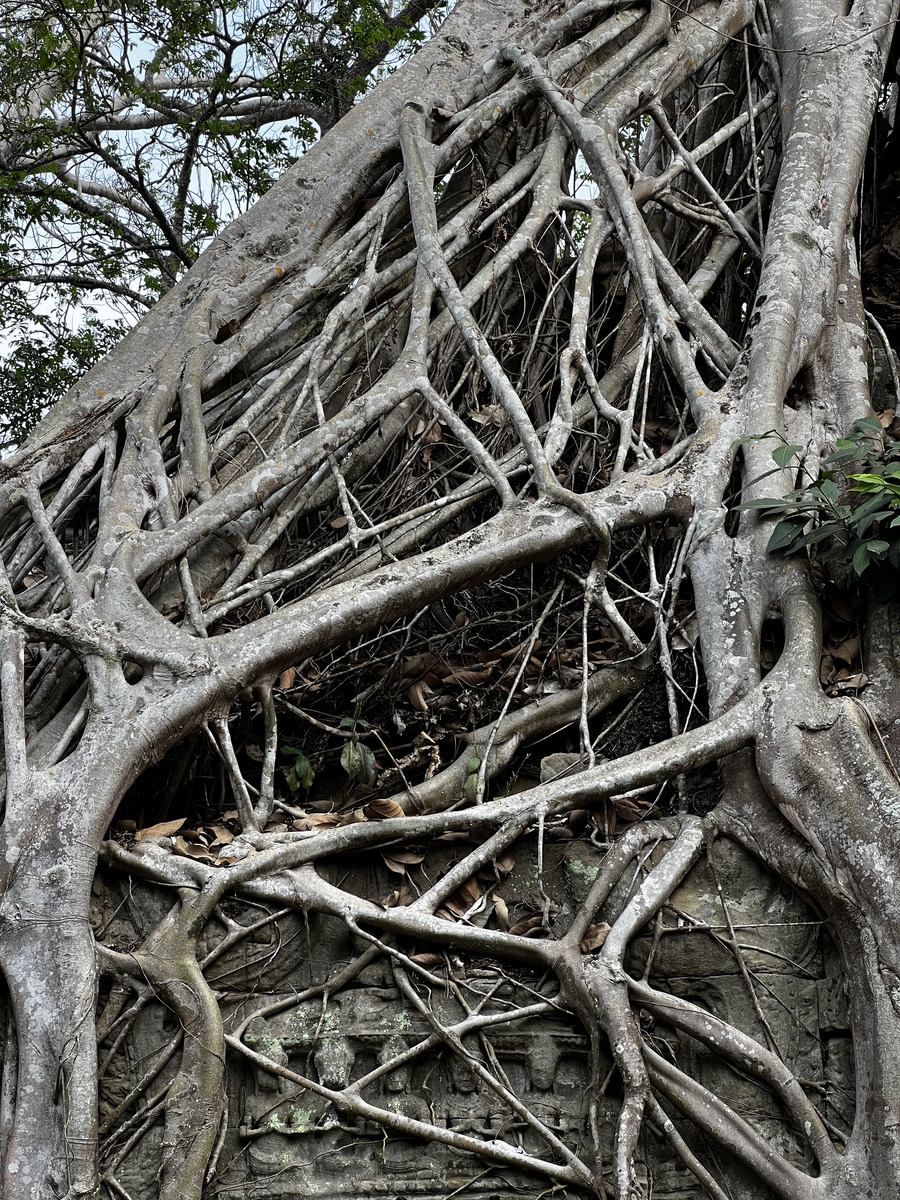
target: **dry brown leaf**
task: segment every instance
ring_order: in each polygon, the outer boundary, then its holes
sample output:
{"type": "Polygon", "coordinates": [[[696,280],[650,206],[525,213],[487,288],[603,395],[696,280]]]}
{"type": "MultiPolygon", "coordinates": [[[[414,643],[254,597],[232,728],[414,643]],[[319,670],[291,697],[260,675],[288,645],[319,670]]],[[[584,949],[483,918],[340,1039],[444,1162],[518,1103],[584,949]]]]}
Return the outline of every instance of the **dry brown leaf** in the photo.
{"type": "Polygon", "coordinates": [[[410,701],[414,708],[421,712],[429,712],[429,706],[425,698],[428,695],[434,694],[429,685],[423,681],[419,681],[412,684],[408,691],[408,696],[410,701]]]}
{"type": "Polygon", "coordinates": [[[445,683],[457,683],[461,685],[470,687],[477,686],[490,681],[492,674],[491,669],[476,670],[462,668],[447,676],[445,683]]]}
{"type": "Polygon", "coordinates": [[[443,965],[445,961],[444,956],[440,954],[431,952],[422,953],[410,956],[410,961],[419,965],[428,966],[443,965]]]}
{"type": "Polygon", "coordinates": [[[293,822],[293,830],[298,831],[307,831],[326,828],[333,828],[342,824],[342,815],[335,813],[311,813],[293,822]]]}
{"type": "Polygon", "coordinates": [[[500,404],[493,404],[476,411],[470,411],[467,415],[470,420],[477,424],[481,424],[492,423],[498,427],[502,427],[508,419],[506,412],[500,404]]]}
{"type": "Polygon", "coordinates": [[[205,846],[194,843],[187,842],[183,837],[178,836],[175,841],[174,849],[176,854],[182,856],[191,858],[195,860],[213,863],[216,861],[216,855],[210,853],[205,846]]]}
{"type": "Polygon", "coordinates": [[[482,896],[482,890],[476,878],[470,877],[444,902],[447,908],[461,916],[467,913],[482,896]]]}
{"type": "Polygon", "coordinates": [[[542,914],[538,913],[524,917],[517,921],[509,930],[510,934],[518,936],[524,936],[529,932],[540,927],[543,921],[542,914]]]}
{"type": "Polygon", "coordinates": [[[599,949],[603,945],[612,927],[606,922],[597,923],[589,925],[581,941],[580,945],[581,953],[586,954],[599,949]]]}
{"type": "Polygon", "coordinates": [[[201,829],[182,829],[181,836],[187,841],[193,843],[200,843],[206,845],[210,840],[208,835],[201,829]]]}
{"type": "Polygon", "coordinates": [[[869,677],[864,673],[861,672],[841,679],[833,686],[831,694],[843,693],[854,690],[861,690],[870,682],[869,677]]]}
{"type": "Polygon", "coordinates": [[[366,822],[367,819],[363,811],[357,809],[341,816],[338,824],[343,827],[349,825],[366,822]]]}
{"type": "Polygon", "coordinates": [[[612,804],[619,817],[626,822],[632,822],[644,819],[653,811],[652,801],[626,796],[612,798],[612,804]]]}
{"type": "Polygon", "coordinates": [[[826,602],[827,609],[830,615],[842,621],[853,624],[858,616],[846,598],[835,592],[831,592],[828,596],[826,602]]]}
{"type": "Polygon", "coordinates": [[[341,516],[334,519],[330,522],[330,526],[335,529],[344,528],[348,523],[346,516],[341,516]]]}
{"type": "Polygon", "coordinates": [[[178,831],[186,823],[186,817],[176,820],[161,822],[137,831],[135,835],[135,840],[140,841],[153,838],[170,836],[178,831]]]}
{"type": "Polygon", "coordinates": [[[399,849],[383,855],[385,863],[394,873],[403,874],[409,865],[415,865],[422,862],[425,857],[424,852],[412,851],[399,849]]]}
{"type": "Polygon", "coordinates": [[[586,809],[573,809],[568,816],[568,824],[574,835],[578,835],[583,832],[587,824],[588,813],[586,809]]]}
{"type": "Polygon", "coordinates": [[[833,682],[836,676],[836,669],[834,659],[829,655],[823,655],[820,661],[819,677],[821,684],[826,685],[833,682]]]}
{"type": "Polygon", "coordinates": [[[516,855],[510,850],[505,851],[494,860],[494,865],[499,873],[505,875],[510,873],[516,865],[516,855]]]}
{"type": "Polygon", "coordinates": [[[430,653],[424,653],[407,658],[404,663],[403,676],[420,676],[439,668],[443,665],[442,661],[437,655],[430,653]]]}
{"type": "Polygon", "coordinates": [[[295,668],[291,667],[283,671],[279,677],[277,684],[278,689],[283,690],[287,690],[293,686],[296,678],[296,672],[295,668]]]}
{"type": "Polygon", "coordinates": [[[373,820],[382,819],[400,818],[405,816],[403,809],[397,802],[387,798],[372,800],[364,809],[366,816],[373,820]]]}
{"type": "MultiPolygon", "coordinates": [[[[515,662],[519,661],[528,648],[528,639],[510,649],[502,652],[499,657],[502,659],[511,659],[515,662]]],[[[531,648],[532,655],[536,651],[540,649],[544,641],[539,637],[531,648]]]]}
{"type": "Polygon", "coordinates": [[[837,645],[829,645],[829,651],[833,658],[837,659],[847,664],[851,664],[858,658],[860,649],[860,641],[858,636],[854,636],[849,638],[837,645]]]}
{"type": "Polygon", "coordinates": [[[229,845],[234,839],[234,835],[225,827],[221,825],[213,825],[211,826],[204,826],[203,829],[209,831],[214,840],[213,844],[229,845]]]}
{"type": "Polygon", "coordinates": [[[494,903],[494,910],[501,925],[508,930],[510,927],[510,923],[508,907],[505,901],[497,895],[493,895],[492,899],[494,903]]]}

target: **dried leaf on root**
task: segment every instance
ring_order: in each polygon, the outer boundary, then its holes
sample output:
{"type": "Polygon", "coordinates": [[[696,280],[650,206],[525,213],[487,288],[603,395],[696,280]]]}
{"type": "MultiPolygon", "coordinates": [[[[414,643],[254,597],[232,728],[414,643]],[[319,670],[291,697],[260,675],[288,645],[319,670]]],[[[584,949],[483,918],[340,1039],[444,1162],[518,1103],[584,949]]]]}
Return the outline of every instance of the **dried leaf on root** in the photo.
{"type": "Polygon", "coordinates": [[[166,837],[172,835],[182,828],[185,823],[187,818],[183,818],[175,820],[161,822],[137,831],[135,835],[135,841],[140,841],[152,838],[166,837]]]}
{"type": "Polygon", "coordinates": [[[540,913],[536,913],[521,918],[510,927],[509,933],[516,936],[526,936],[533,931],[540,930],[543,923],[543,915],[540,913]]]}
{"type": "Polygon", "coordinates": [[[367,804],[364,810],[367,817],[373,820],[397,818],[406,816],[403,809],[397,802],[387,798],[378,798],[367,804]]]}
{"type": "Polygon", "coordinates": [[[408,866],[420,863],[425,859],[425,852],[403,850],[391,850],[390,854],[383,854],[382,856],[387,867],[392,871],[398,874],[405,874],[408,866]]]}
{"type": "Polygon", "coordinates": [[[581,941],[580,946],[581,952],[584,954],[590,953],[602,947],[612,927],[606,921],[589,925],[581,941]]]}

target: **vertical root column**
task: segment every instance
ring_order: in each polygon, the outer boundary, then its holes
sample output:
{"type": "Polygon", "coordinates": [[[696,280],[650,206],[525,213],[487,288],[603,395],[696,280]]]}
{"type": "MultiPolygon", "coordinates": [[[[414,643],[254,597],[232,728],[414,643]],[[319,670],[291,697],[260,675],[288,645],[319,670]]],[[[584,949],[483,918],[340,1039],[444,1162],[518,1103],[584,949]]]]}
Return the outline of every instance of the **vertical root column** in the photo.
{"type": "MultiPolygon", "coordinates": [[[[87,917],[56,915],[52,920],[20,917],[18,925],[8,917],[0,936],[0,958],[8,984],[17,1032],[18,1070],[13,1117],[3,1175],[3,1200],[56,1200],[94,1194],[97,1187],[96,1044],[94,1021],[96,978],[94,955],[87,917]]],[[[7,913],[17,908],[8,891],[5,906],[7,913]]]]}

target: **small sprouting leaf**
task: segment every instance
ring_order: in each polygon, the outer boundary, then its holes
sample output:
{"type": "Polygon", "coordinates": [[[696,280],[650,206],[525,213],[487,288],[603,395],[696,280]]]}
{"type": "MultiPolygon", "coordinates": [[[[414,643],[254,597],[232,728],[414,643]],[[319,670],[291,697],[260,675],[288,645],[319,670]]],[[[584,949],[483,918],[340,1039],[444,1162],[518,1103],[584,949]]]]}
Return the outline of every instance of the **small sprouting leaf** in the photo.
{"type": "Polygon", "coordinates": [[[283,752],[291,754],[294,758],[294,762],[285,773],[286,783],[293,793],[302,788],[308,790],[312,785],[315,775],[307,756],[301,751],[285,747],[283,752]]]}

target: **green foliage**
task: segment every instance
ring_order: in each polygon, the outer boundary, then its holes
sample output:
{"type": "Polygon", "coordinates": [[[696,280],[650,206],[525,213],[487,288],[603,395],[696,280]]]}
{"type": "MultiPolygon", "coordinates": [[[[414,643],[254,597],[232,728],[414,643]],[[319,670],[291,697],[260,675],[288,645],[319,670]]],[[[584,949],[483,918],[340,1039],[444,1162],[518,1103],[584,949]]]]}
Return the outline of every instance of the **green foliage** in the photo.
{"type": "Polygon", "coordinates": [[[119,340],[123,332],[122,326],[104,324],[93,318],[75,332],[48,328],[28,337],[20,335],[4,359],[0,360],[0,452],[20,443],[54,402],[119,340]]]}
{"type": "MultiPolygon", "coordinates": [[[[765,518],[778,518],[766,549],[788,556],[806,552],[820,561],[842,564],[850,577],[879,599],[885,599],[895,593],[900,579],[900,441],[887,437],[878,419],[867,418],[856,421],[849,437],[837,440],[836,450],[823,461],[821,474],[800,485],[783,497],[762,497],[741,506],[743,510],[755,510],[765,518]]],[[[803,461],[804,447],[783,442],[771,453],[777,471],[790,470],[808,477],[803,461]]],[[[776,436],[772,432],[743,439],[735,445],[776,436]]]]}
{"type": "Polygon", "coordinates": [[[57,358],[51,328],[66,331],[72,306],[101,303],[103,315],[130,324],[175,283],[221,227],[252,205],[371,82],[373,70],[399,63],[423,37],[416,24],[441,0],[410,0],[395,13],[377,0],[253,0],[216,0],[203,6],[192,0],[137,0],[121,6],[97,5],[95,0],[0,0],[0,109],[5,117],[0,153],[0,331],[28,327],[28,308],[43,315],[33,325],[52,360],[57,358]]]}
{"type": "Polygon", "coordinates": [[[291,791],[295,793],[302,788],[307,790],[312,786],[315,775],[308,758],[302,750],[292,747],[284,746],[280,748],[283,754],[293,758],[292,764],[285,772],[286,782],[291,791]]]}

